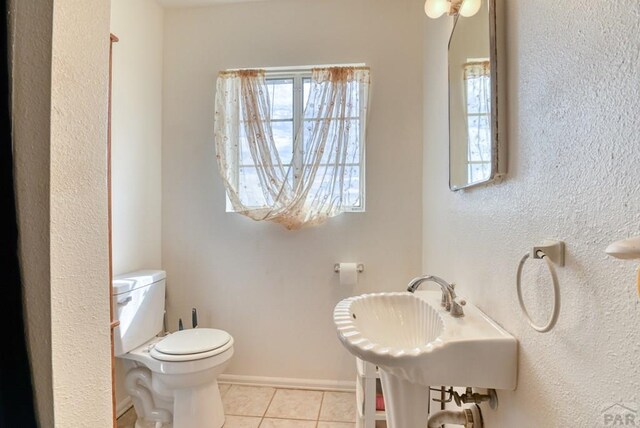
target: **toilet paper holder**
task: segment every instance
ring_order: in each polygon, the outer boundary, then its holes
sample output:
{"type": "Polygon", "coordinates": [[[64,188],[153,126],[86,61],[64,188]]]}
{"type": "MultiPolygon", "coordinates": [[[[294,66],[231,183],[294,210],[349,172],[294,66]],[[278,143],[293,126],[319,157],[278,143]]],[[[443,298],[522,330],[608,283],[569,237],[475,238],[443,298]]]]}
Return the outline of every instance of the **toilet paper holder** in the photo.
{"type": "MultiPolygon", "coordinates": [[[[358,264],[356,269],[358,273],[360,273],[364,272],[364,264],[358,264]]],[[[335,265],[334,263],[334,271],[335,273],[339,273],[340,271],[340,263],[336,263],[335,265]]]]}

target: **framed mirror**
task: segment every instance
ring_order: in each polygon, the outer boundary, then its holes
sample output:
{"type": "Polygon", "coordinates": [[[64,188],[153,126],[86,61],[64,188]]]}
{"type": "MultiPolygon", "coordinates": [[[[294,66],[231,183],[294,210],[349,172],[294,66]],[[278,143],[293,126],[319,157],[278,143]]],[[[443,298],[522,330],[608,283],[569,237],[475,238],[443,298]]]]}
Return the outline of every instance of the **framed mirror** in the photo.
{"type": "Polygon", "coordinates": [[[449,43],[448,55],[449,69],[449,141],[450,157],[449,178],[450,190],[455,191],[492,182],[502,177],[507,171],[506,136],[504,128],[505,120],[503,111],[506,107],[504,96],[504,85],[500,84],[505,74],[501,71],[502,56],[499,49],[503,44],[499,38],[500,25],[497,4],[501,0],[481,0],[481,8],[472,16],[456,15],[449,43]]]}

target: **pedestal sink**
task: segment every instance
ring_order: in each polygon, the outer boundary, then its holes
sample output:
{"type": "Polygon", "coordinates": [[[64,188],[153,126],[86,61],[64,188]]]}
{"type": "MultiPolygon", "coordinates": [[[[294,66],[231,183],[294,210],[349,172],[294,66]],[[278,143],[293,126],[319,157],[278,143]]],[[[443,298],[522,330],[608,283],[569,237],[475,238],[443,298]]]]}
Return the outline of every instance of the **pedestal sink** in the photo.
{"type": "Polygon", "coordinates": [[[498,325],[472,304],[466,304],[464,317],[454,318],[440,305],[442,293],[434,291],[420,291],[413,293],[385,293],[369,294],[348,298],[338,303],[334,311],[334,320],[340,340],[349,352],[362,359],[377,365],[380,369],[389,428],[414,428],[425,427],[427,423],[429,402],[429,386],[454,386],[515,390],[517,369],[517,340],[498,325]]]}

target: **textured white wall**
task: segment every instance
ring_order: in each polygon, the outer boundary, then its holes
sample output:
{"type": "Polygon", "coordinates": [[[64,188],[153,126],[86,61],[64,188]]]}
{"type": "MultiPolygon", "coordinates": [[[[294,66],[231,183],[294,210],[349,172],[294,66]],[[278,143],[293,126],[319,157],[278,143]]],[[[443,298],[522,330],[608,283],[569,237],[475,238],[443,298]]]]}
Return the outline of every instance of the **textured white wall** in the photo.
{"type": "Polygon", "coordinates": [[[199,308],[202,324],[227,330],[234,336],[236,352],[227,372],[243,375],[316,379],[353,380],[354,360],[337,341],[332,320],[333,305],[347,296],[378,290],[401,290],[412,276],[420,272],[421,237],[422,117],[422,2],[418,0],[385,1],[371,0],[304,2],[291,0],[222,5],[208,8],[165,10],[165,46],[163,138],[163,264],[168,273],[169,326],[175,330],[178,316],[188,319],[192,305],[199,308]],[[217,72],[226,68],[339,63],[365,62],[371,66],[373,81],[367,147],[367,213],[342,215],[320,227],[291,232],[278,225],[254,222],[237,214],[225,213],[225,194],[216,166],[213,139],[214,91],[217,72]],[[363,262],[366,270],[357,287],[340,287],[332,264],[342,261],[363,262]]]}
{"type": "Polygon", "coordinates": [[[51,79],[50,214],[51,298],[51,317],[53,388],[53,402],[56,427],[106,427],[111,425],[111,388],[108,278],[106,156],[109,28],[109,2],[100,0],[70,0],[54,2],[51,79]]]}
{"type": "MultiPolygon", "coordinates": [[[[142,269],[161,269],[161,160],[163,33],[164,11],[154,0],[111,0],[111,32],[121,40],[114,45],[112,108],[112,176],[113,270],[115,275],[142,269]]],[[[126,398],[123,369],[116,360],[116,401],[121,405],[126,398]]]]}
{"type": "MultiPolygon", "coordinates": [[[[425,29],[424,270],[456,282],[465,295],[520,340],[519,381],[517,392],[500,391],[500,409],[484,412],[487,427],[589,427],[601,422],[600,411],[608,402],[640,402],[640,303],[635,291],[635,263],[618,261],[605,256],[604,249],[611,241],[640,233],[640,185],[637,178],[640,159],[639,87],[640,3],[634,0],[585,2],[545,0],[533,2],[507,1],[507,44],[510,171],[504,183],[456,194],[448,191],[447,120],[445,105],[447,93],[446,60],[447,20],[426,20],[425,29]],[[567,242],[567,266],[559,270],[563,305],[556,329],[545,335],[529,329],[516,302],[515,275],[518,260],[533,244],[550,236],[567,242]]],[[[538,321],[547,317],[550,293],[548,272],[533,261],[526,266],[525,296],[538,321]]]]}
{"type": "Polygon", "coordinates": [[[12,0],[10,4],[13,46],[12,95],[14,164],[19,233],[20,257],[24,295],[27,339],[39,425],[45,427],[54,426],[51,356],[50,247],[49,182],[50,164],[49,160],[51,105],[50,97],[41,95],[51,93],[51,44],[53,0],[12,0]]]}
{"type": "Polygon", "coordinates": [[[163,9],[153,0],[113,0],[111,8],[111,30],[120,40],[114,47],[112,109],[112,184],[113,218],[113,270],[116,275],[140,269],[161,268],[161,143],[162,121],[163,9]]]}
{"type": "Polygon", "coordinates": [[[96,1],[54,2],[13,1],[11,5],[13,35],[13,118],[21,260],[23,273],[29,347],[39,422],[42,427],[63,426],[68,427],[107,426],[111,424],[108,278],[106,242],[106,105],[108,45],[108,3],[96,1]]]}

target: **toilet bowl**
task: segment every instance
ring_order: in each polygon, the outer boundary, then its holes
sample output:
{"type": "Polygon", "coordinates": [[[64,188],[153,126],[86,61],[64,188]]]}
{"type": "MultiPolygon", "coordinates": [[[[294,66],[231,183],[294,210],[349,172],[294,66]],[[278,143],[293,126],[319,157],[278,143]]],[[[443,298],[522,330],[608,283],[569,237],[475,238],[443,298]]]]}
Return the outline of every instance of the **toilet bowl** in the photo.
{"type": "Polygon", "coordinates": [[[204,328],[184,330],[162,336],[156,336],[162,329],[162,321],[164,310],[165,274],[161,271],[139,271],[114,278],[114,305],[120,325],[115,330],[114,348],[116,357],[121,358],[126,371],[125,383],[127,391],[132,398],[137,415],[136,428],[221,428],[224,423],[224,414],[217,379],[224,370],[233,354],[233,337],[223,330],[204,328]]]}

